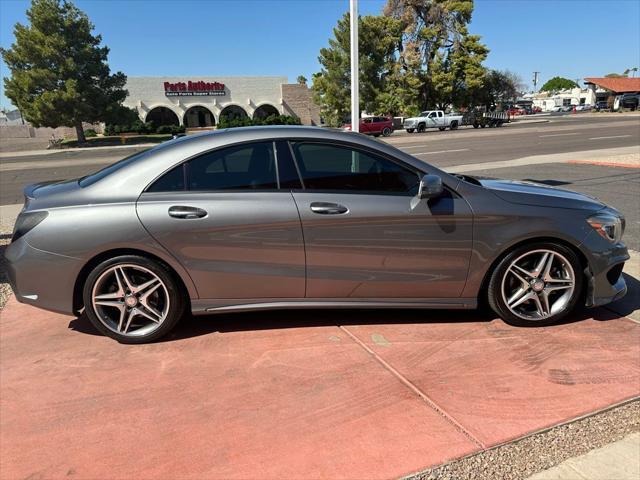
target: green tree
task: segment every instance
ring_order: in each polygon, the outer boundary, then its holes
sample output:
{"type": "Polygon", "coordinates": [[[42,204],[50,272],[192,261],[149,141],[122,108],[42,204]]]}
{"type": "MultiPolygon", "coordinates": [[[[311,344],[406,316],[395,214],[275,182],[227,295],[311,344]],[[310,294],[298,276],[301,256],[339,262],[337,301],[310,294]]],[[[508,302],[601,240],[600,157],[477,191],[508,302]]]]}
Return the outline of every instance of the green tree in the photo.
{"type": "Polygon", "coordinates": [[[94,27],[85,13],[67,0],[32,0],[27,16],[30,25],[16,24],[14,29],[15,43],[8,49],[0,49],[1,54],[11,73],[11,78],[5,78],[5,94],[33,125],[51,127],[66,126],[75,127],[79,143],[83,143],[85,139],[82,122],[96,122],[111,119],[128,93],[123,89],[127,78],[121,71],[111,75],[107,60],[109,49],[101,44],[101,36],[91,34],[94,27]]]}
{"type": "Polygon", "coordinates": [[[578,85],[575,81],[568,79],[562,77],[556,76],[547,81],[541,88],[541,91],[552,92],[557,92],[557,91],[570,89],[578,87],[578,85]]]}
{"type": "Polygon", "coordinates": [[[498,70],[490,70],[486,72],[482,88],[478,91],[474,103],[484,105],[488,108],[494,105],[508,102],[515,101],[519,94],[523,86],[521,79],[518,75],[507,70],[502,71],[498,70]]]}
{"type": "MultiPolygon", "coordinates": [[[[359,48],[360,108],[370,113],[393,113],[390,111],[380,111],[382,103],[377,99],[386,92],[386,88],[395,65],[394,55],[400,38],[401,30],[400,22],[393,19],[380,16],[365,16],[359,18],[359,48]]],[[[315,101],[321,106],[321,114],[328,124],[336,126],[341,124],[350,113],[350,14],[345,14],[339,21],[333,31],[334,36],[329,41],[329,47],[321,49],[318,59],[321,65],[321,70],[313,76],[313,87],[315,101]]],[[[386,102],[384,108],[392,108],[393,104],[386,102]]]]}
{"type": "Polygon", "coordinates": [[[384,10],[386,16],[400,21],[402,26],[402,36],[398,47],[399,53],[398,59],[408,83],[419,86],[415,96],[420,110],[436,106],[442,108],[452,104],[459,106],[471,102],[483,84],[485,73],[482,63],[490,50],[481,42],[480,36],[469,34],[468,27],[473,11],[473,0],[388,0],[384,10]]]}
{"type": "Polygon", "coordinates": [[[624,71],[626,72],[622,74],[614,73],[610,73],[605,75],[605,78],[626,78],[628,75],[628,71],[624,71]]]}
{"type": "Polygon", "coordinates": [[[297,83],[303,85],[307,85],[307,79],[305,76],[301,75],[300,74],[297,78],[297,83]]]}

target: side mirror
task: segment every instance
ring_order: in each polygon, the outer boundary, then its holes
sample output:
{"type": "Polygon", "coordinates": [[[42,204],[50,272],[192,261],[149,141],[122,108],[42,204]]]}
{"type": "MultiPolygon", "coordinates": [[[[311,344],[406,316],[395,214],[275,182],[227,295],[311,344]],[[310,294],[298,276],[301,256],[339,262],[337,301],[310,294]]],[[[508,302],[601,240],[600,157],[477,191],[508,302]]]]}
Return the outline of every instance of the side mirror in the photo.
{"type": "Polygon", "coordinates": [[[428,175],[423,176],[423,177],[420,183],[418,195],[418,199],[425,199],[437,197],[441,195],[443,191],[443,187],[442,180],[439,176],[435,175],[428,175]]]}

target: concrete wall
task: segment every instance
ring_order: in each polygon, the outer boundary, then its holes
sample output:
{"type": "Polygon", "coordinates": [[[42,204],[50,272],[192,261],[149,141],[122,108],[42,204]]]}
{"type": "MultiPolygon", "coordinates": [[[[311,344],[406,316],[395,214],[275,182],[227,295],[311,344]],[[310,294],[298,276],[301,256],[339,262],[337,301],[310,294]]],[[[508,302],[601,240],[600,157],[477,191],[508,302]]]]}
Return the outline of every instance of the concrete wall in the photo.
{"type": "MultiPolygon", "coordinates": [[[[0,137],[5,138],[35,138],[48,139],[55,135],[56,138],[76,138],[76,132],[74,127],[60,127],[56,128],[42,127],[33,127],[27,124],[28,125],[0,125],[0,137]]],[[[103,129],[102,125],[95,125],[83,123],[85,129],[92,128],[98,133],[102,133],[103,129]]]]}

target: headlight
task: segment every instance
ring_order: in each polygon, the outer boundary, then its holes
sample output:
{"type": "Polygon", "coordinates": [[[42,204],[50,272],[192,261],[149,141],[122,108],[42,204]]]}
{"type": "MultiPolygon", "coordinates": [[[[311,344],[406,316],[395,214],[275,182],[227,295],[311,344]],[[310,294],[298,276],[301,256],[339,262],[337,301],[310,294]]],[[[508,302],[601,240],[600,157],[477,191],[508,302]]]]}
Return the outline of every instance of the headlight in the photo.
{"type": "Polygon", "coordinates": [[[612,242],[616,242],[620,241],[624,232],[624,219],[608,213],[604,213],[602,214],[597,214],[587,219],[587,222],[604,238],[612,242]]]}

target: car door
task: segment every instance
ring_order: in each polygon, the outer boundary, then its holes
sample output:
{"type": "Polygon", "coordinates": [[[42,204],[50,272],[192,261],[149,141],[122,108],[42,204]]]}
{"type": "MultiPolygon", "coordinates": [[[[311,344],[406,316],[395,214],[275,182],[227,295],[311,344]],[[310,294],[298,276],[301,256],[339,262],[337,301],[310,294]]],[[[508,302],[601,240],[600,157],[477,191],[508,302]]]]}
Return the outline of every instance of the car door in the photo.
{"type": "Polygon", "coordinates": [[[427,122],[426,127],[429,128],[434,128],[438,126],[437,119],[437,112],[433,111],[431,112],[430,112],[427,118],[427,122]]]}
{"type": "Polygon", "coordinates": [[[370,118],[365,118],[361,120],[360,127],[361,125],[361,129],[360,133],[362,133],[369,134],[373,132],[373,127],[372,118],[368,117],[370,118]]]}
{"type": "Polygon", "coordinates": [[[439,127],[446,126],[445,115],[444,117],[444,112],[440,111],[438,111],[437,114],[437,123],[439,127]]]}
{"type": "MultiPolygon", "coordinates": [[[[180,261],[190,274],[202,299],[302,298],[305,292],[305,260],[301,225],[295,202],[290,194],[286,167],[280,170],[277,165],[278,150],[290,148],[284,142],[279,148],[277,142],[266,141],[241,144],[204,153],[176,167],[161,177],[142,194],[137,203],[137,212],[142,223],[152,236],[180,261]]],[[[295,182],[299,182],[297,173],[293,172],[295,182]]]]}
{"type": "Polygon", "coordinates": [[[307,298],[452,298],[460,296],[468,274],[472,237],[472,212],[466,202],[448,187],[440,198],[429,200],[418,200],[417,195],[421,173],[393,159],[352,145],[300,141],[292,143],[292,148],[305,188],[293,192],[301,217],[305,242],[307,266],[307,298]]]}

